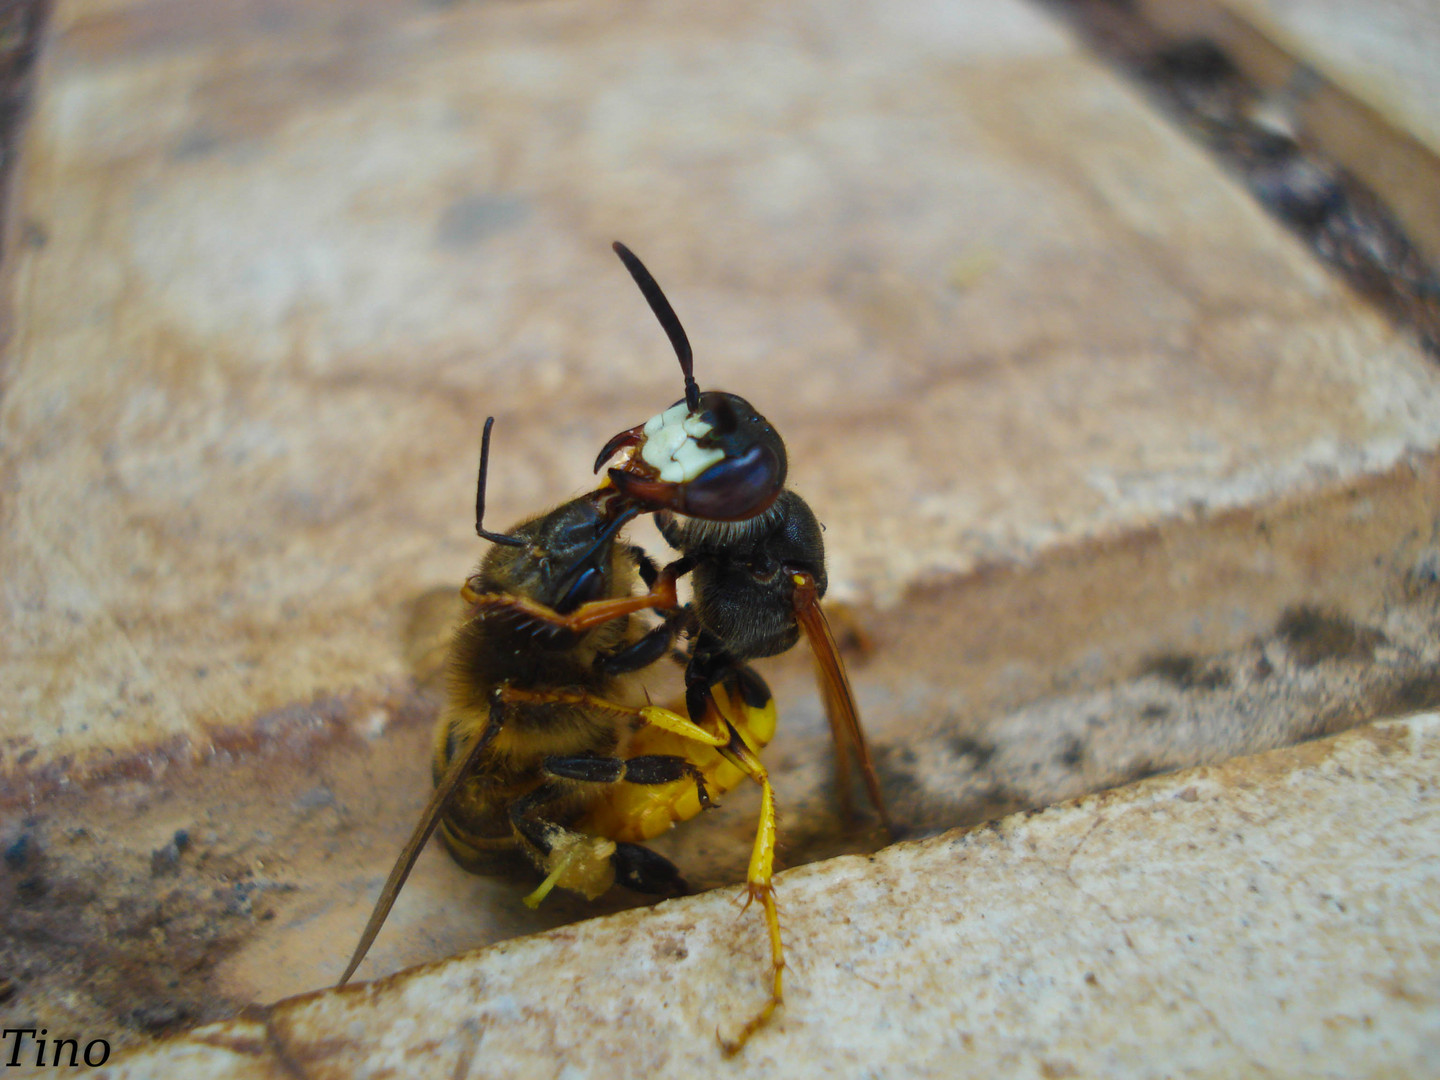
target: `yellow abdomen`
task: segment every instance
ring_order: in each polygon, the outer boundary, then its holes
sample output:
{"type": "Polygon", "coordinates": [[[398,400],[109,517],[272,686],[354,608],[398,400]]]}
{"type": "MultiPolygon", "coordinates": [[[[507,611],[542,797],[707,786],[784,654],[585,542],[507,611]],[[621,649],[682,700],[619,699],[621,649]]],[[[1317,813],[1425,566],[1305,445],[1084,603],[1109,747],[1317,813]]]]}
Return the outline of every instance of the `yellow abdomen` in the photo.
{"type": "MultiPolygon", "coordinates": [[[[691,778],[660,785],[617,784],[576,823],[582,831],[615,840],[635,843],[647,841],[668,831],[674,824],[696,817],[701,810],[696,784],[691,778]]],[[[671,755],[686,758],[703,773],[709,794],[714,797],[736,788],[747,775],[713,749],[664,730],[647,725],[632,735],[625,752],[627,757],[647,755],[671,755]]],[[[737,690],[718,683],[713,689],[717,704],[752,752],[758,753],[773,737],[777,719],[774,699],[767,693],[765,702],[758,707],[747,704],[737,690]]]]}

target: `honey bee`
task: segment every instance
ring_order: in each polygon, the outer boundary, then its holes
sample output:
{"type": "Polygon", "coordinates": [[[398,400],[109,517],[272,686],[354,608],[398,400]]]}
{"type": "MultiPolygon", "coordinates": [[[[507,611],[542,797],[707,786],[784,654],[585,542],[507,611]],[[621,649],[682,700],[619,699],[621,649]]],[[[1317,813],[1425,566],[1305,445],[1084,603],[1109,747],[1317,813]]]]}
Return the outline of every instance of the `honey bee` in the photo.
{"type": "Polygon", "coordinates": [[[621,530],[642,511],[609,484],[498,534],[483,527],[492,417],[484,427],[476,504],[476,534],[495,544],[460,592],[469,609],[450,646],[448,699],[436,728],[433,764],[435,790],[381,891],[364,932],[338,985],[348,982],[378,933],[423,846],[437,826],[450,853],[467,869],[481,869],[490,854],[518,850],[533,862],[545,878],[525,902],[535,907],[556,885],[594,899],[617,883],[661,897],[689,891],[673,863],[640,844],[711,805],[711,795],[730,790],[750,774],[733,759],[754,760],[775,729],[775,711],[770,692],[758,675],[744,666],[725,672],[716,687],[738,748],[668,709],[627,705],[627,679],[668,655],[685,614],[675,600],[675,573],[661,573],[642,550],[621,540],[621,530]],[[630,616],[649,607],[669,613],[659,625],[643,629],[630,616]],[[630,596],[637,576],[650,591],[630,596]],[[650,792],[643,800],[628,796],[631,788],[650,792]]]}

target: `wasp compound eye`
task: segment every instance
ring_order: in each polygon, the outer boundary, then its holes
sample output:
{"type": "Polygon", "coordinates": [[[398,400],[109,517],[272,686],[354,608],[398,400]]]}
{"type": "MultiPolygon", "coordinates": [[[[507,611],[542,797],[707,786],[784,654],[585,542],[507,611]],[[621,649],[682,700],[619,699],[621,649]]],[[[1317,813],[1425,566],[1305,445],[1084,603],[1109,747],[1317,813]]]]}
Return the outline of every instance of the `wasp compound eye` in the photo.
{"type": "Polygon", "coordinates": [[[743,520],[753,517],[768,509],[783,488],[785,465],[768,445],[758,444],[752,446],[739,457],[724,460],[708,469],[684,488],[683,507],[676,508],[685,515],[716,521],[743,520]]]}

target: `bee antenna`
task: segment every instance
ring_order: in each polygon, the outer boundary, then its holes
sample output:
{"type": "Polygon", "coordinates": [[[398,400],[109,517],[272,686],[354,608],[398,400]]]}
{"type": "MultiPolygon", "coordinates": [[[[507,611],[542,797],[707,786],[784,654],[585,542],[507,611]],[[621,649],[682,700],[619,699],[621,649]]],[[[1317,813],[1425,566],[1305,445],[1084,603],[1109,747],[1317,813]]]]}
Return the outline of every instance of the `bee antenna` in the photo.
{"type": "Polygon", "coordinates": [[[487,417],[483,432],[476,501],[476,531],[478,536],[497,544],[516,547],[524,546],[524,540],[506,534],[492,532],[483,528],[483,521],[490,440],[494,417],[487,417]]]}
{"type": "Polygon", "coordinates": [[[670,340],[679,360],[685,382],[685,398],[688,410],[698,412],[700,394],[693,372],[693,352],[687,336],[672,307],[658,284],[640,260],[622,242],[616,241],[611,246],[629,271],[670,340]]]}

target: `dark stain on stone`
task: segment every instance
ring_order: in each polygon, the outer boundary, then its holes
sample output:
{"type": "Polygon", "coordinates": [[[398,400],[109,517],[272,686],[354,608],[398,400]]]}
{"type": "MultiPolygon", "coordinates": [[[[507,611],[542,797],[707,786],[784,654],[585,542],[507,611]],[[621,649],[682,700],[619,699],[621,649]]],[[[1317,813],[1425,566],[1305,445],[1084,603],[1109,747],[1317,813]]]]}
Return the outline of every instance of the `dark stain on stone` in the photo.
{"type": "Polygon", "coordinates": [[[1433,668],[1408,676],[1397,684],[1391,692],[1381,715],[1398,715],[1432,709],[1440,707],[1440,668],[1433,668]]]}
{"type": "Polygon", "coordinates": [[[1353,175],[1343,161],[1325,156],[1297,113],[1300,128],[1292,134],[1260,120],[1268,94],[1221,41],[1201,34],[1180,38],[1181,28],[1153,18],[1149,5],[1113,0],[1046,0],[1045,5],[1068,19],[1102,55],[1137,79],[1170,111],[1182,119],[1185,129],[1237,174],[1264,207],[1311,246],[1312,250],[1355,287],[1376,299],[1416,330],[1431,355],[1440,354],[1440,281],[1423,251],[1408,239],[1404,225],[1378,194],[1353,175]]]}
{"type": "Polygon", "coordinates": [[[128,1018],[131,1025],[136,1029],[151,1035],[163,1034],[184,1024],[192,1018],[188,1008],[183,1004],[172,1001],[165,1001],[140,1007],[133,1009],[128,1018]]]}
{"type": "Polygon", "coordinates": [[[1388,642],[1385,634],[1373,628],[1362,626],[1340,613],[1303,605],[1286,610],[1277,624],[1276,633],[1286,644],[1292,658],[1301,667],[1310,668],[1325,660],[1368,662],[1373,660],[1375,648],[1388,642]]]}
{"type": "Polygon", "coordinates": [[[956,735],[948,739],[948,746],[957,758],[969,757],[972,767],[977,771],[985,768],[995,755],[997,748],[993,743],[985,742],[968,735],[956,735]]]}
{"type": "Polygon", "coordinates": [[[1124,783],[1133,783],[1171,771],[1171,767],[1146,759],[1140,759],[1129,766],[1125,773],[1124,783]]]}
{"type": "Polygon", "coordinates": [[[1408,594],[1412,599],[1436,588],[1440,583],[1440,550],[1431,548],[1424,551],[1407,574],[1405,580],[1405,587],[1408,594]]]}
{"type": "Polygon", "coordinates": [[[10,189],[9,178],[20,156],[21,130],[28,113],[33,71],[41,51],[44,30],[51,5],[47,0],[15,0],[0,6],[0,250],[4,250],[7,196],[10,189]]]}
{"type": "Polygon", "coordinates": [[[1085,754],[1085,745],[1080,739],[1071,737],[1067,742],[1064,748],[1057,757],[1057,761],[1067,768],[1074,769],[1082,764],[1085,754]]]}
{"type": "Polygon", "coordinates": [[[172,160],[181,161],[200,159],[212,155],[222,144],[222,139],[213,132],[202,128],[196,128],[182,135],[171,147],[170,156],[172,160]]]}
{"type": "Polygon", "coordinates": [[[1033,805],[1033,800],[1021,792],[1002,784],[994,784],[973,807],[967,807],[966,820],[960,824],[977,821],[994,821],[1021,810],[1043,810],[1033,805]]]}
{"type": "Polygon", "coordinates": [[[1229,673],[1218,664],[1206,664],[1198,658],[1181,654],[1160,654],[1149,658],[1142,662],[1140,672],[1142,676],[1152,675],[1162,679],[1181,689],[1214,690],[1226,688],[1231,682],[1229,673]]]}
{"type": "Polygon", "coordinates": [[[1144,706],[1140,711],[1141,720],[1151,723],[1156,723],[1167,718],[1172,714],[1171,706],[1161,703],[1151,703],[1144,706]]]}
{"type": "Polygon", "coordinates": [[[181,854],[189,847],[189,832],[183,829],[176,831],[171,840],[151,853],[151,877],[159,877],[175,873],[179,867],[181,854]]]}
{"type": "Polygon", "coordinates": [[[32,861],[38,853],[38,845],[35,841],[32,833],[25,832],[20,834],[16,840],[7,847],[3,855],[3,860],[6,867],[13,871],[19,871],[32,861]]]}

